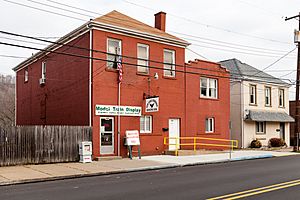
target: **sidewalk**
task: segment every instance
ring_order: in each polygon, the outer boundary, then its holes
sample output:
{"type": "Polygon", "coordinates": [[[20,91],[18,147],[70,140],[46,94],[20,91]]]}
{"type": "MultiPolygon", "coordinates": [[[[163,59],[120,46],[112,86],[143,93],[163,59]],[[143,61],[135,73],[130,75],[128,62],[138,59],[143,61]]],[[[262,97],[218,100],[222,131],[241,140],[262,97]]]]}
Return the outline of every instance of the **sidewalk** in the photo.
{"type": "Polygon", "coordinates": [[[190,165],[204,164],[233,161],[251,159],[275,157],[281,156],[300,155],[300,154],[291,152],[263,151],[243,150],[241,151],[234,151],[230,160],[229,153],[207,154],[203,155],[183,156],[171,156],[167,155],[149,156],[142,157],[141,160],[135,158],[131,160],[127,158],[118,160],[95,161],[91,163],[65,163],[51,164],[29,165],[4,167],[0,167],[0,185],[8,185],[20,183],[39,182],[37,181],[55,180],[88,176],[101,175],[126,172],[138,171],[167,168],[180,167],[190,165]]]}

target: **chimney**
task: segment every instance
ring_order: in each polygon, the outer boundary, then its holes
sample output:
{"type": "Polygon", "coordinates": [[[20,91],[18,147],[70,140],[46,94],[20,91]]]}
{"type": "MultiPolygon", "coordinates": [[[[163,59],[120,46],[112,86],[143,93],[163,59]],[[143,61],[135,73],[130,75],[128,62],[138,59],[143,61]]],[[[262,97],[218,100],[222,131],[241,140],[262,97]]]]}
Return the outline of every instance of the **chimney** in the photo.
{"type": "Polygon", "coordinates": [[[165,32],[166,20],[166,13],[161,11],[161,12],[155,14],[155,28],[156,28],[165,32]]]}

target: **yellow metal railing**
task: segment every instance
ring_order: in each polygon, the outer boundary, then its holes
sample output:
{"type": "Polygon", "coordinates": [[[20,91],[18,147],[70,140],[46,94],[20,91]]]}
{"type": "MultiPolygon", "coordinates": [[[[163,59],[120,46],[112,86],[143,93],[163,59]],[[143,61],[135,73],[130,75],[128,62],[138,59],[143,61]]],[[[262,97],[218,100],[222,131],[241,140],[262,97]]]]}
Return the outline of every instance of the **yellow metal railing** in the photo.
{"type": "Polygon", "coordinates": [[[237,140],[221,139],[217,138],[197,137],[164,137],[164,145],[173,146],[175,146],[175,155],[178,155],[178,150],[179,150],[181,146],[193,146],[194,151],[198,150],[197,149],[197,146],[203,146],[222,147],[227,147],[231,150],[233,151],[234,148],[238,148],[238,142],[237,140]],[[220,144],[215,141],[227,143],[229,144],[220,144]],[[209,143],[205,143],[201,141],[208,141],[209,143]],[[209,142],[210,141],[212,141],[216,143],[209,142]],[[188,142],[191,141],[193,142],[188,142]]]}

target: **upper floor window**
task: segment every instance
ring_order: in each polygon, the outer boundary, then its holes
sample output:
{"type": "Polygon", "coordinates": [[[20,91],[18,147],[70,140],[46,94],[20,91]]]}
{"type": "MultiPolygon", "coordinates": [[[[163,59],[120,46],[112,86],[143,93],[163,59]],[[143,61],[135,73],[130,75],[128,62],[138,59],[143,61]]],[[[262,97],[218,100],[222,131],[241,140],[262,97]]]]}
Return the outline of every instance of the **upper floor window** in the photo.
{"type": "Polygon", "coordinates": [[[144,115],[146,116],[141,116],[140,119],[140,133],[151,133],[152,131],[152,116],[148,115],[144,115]]]}
{"type": "Polygon", "coordinates": [[[144,44],[138,44],[137,47],[137,55],[138,59],[137,64],[137,70],[138,72],[148,74],[149,72],[149,46],[144,44]]]}
{"type": "Polygon", "coordinates": [[[46,63],[47,62],[43,61],[41,67],[41,77],[42,79],[46,79],[46,63]]]}
{"type": "Polygon", "coordinates": [[[117,69],[117,64],[119,57],[121,54],[121,40],[114,39],[108,38],[107,43],[107,67],[114,69],[117,69]]]}
{"type": "Polygon", "coordinates": [[[265,87],[265,106],[271,106],[271,87],[265,87]]]}
{"type": "Polygon", "coordinates": [[[285,103],[284,102],[285,98],[284,100],[284,89],[279,89],[279,107],[284,107],[285,103]]]}
{"type": "Polygon", "coordinates": [[[164,49],[164,76],[173,77],[175,77],[175,51],[171,50],[168,50],[164,49]]]}
{"type": "Polygon", "coordinates": [[[256,93],[257,95],[256,89],[256,85],[250,85],[250,104],[256,104],[256,93]]]}
{"type": "Polygon", "coordinates": [[[200,96],[203,97],[213,98],[217,98],[217,89],[218,85],[217,83],[217,79],[216,79],[201,77],[200,80],[200,96]]]}
{"type": "Polygon", "coordinates": [[[207,133],[213,133],[214,131],[214,118],[206,118],[205,128],[206,126],[205,131],[207,133]]]}
{"type": "Polygon", "coordinates": [[[28,74],[28,68],[25,68],[24,75],[24,82],[28,82],[28,77],[29,79],[28,74]]]}

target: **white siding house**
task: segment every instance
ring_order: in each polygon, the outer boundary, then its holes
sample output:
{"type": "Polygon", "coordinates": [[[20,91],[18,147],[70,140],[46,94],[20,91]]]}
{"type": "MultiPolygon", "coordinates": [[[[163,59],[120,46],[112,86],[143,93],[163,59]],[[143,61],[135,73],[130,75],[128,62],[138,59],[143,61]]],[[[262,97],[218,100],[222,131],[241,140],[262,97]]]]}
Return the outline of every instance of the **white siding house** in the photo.
{"type": "Polygon", "coordinates": [[[232,126],[231,131],[232,139],[237,139],[239,142],[239,147],[244,148],[249,147],[252,140],[256,139],[260,140],[263,146],[267,146],[270,138],[283,138],[289,147],[289,134],[289,122],[295,122],[293,118],[289,116],[289,97],[288,93],[290,85],[283,81],[257,69],[242,62],[236,59],[231,59],[229,60],[221,61],[220,64],[228,69],[231,73],[230,110],[230,118],[232,126]]]}

